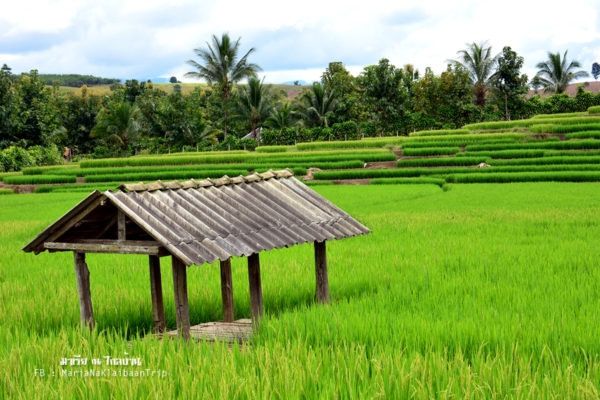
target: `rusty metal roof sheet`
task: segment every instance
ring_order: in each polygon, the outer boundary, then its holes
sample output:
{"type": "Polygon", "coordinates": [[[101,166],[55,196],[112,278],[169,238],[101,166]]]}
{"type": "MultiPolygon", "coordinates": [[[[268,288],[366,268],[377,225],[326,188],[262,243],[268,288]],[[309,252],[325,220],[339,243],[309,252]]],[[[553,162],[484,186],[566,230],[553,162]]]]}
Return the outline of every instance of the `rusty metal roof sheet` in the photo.
{"type": "MultiPolygon", "coordinates": [[[[227,259],[231,256],[247,256],[265,250],[286,247],[309,242],[346,238],[370,233],[369,229],[295,178],[292,171],[287,169],[231,178],[227,177],[199,181],[173,182],[166,183],[159,181],[149,184],[120,185],[120,192],[107,191],[102,194],[135,223],[187,265],[195,265],[227,259]]],[[[44,241],[38,236],[25,250],[36,241],[44,241]]]]}

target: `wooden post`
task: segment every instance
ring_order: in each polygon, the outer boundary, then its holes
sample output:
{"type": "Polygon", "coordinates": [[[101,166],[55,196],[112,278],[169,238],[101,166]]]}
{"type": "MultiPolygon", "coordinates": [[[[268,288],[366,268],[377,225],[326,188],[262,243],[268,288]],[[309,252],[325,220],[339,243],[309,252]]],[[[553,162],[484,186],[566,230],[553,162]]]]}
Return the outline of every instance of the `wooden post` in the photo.
{"type": "Polygon", "coordinates": [[[117,223],[118,225],[118,240],[126,240],[126,234],[125,219],[125,215],[119,208],[118,213],[117,223]]]}
{"type": "Polygon", "coordinates": [[[160,267],[160,260],[158,256],[149,256],[150,277],[151,291],[154,326],[154,333],[163,333],[166,329],[166,323],[164,309],[161,274],[160,267]]]}
{"type": "Polygon", "coordinates": [[[221,286],[223,309],[223,322],[234,322],[234,305],[233,296],[232,281],[231,258],[224,261],[220,261],[221,282],[221,286]]]}
{"type": "Polygon", "coordinates": [[[330,299],[328,279],[326,247],[326,241],[320,242],[314,241],[315,255],[316,277],[316,293],[317,301],[321,303],[329,303],[330,299]]]}
{"type": "Polygon", "coordinates": [[[85,261],[85,253],[74,252],[74,259],[80,307],[81,322],[83,327],[88,327],[91,331],[95,324],[91,299],[90,283],[89,276],[90,275],[88,267],[85,261]]]}
{"type": "Polygon", "coordinates": [[[248,261],[249,283],[250,289],[251,311],[253,321],[256,325],[263,316],[263,309],[262,292],[260,272],[260,267],[259,254],[257,253],[248,256],[248,261]]]}
{"type": "Polygon", "coordinates": [[[190,336],[190,323],[188,301],[186,267],[184,263],[174,256],[172,256],[172,265],[174,285],[175,301],[177,325],[178,332],[180,336],[187,340],[190,336]]]}

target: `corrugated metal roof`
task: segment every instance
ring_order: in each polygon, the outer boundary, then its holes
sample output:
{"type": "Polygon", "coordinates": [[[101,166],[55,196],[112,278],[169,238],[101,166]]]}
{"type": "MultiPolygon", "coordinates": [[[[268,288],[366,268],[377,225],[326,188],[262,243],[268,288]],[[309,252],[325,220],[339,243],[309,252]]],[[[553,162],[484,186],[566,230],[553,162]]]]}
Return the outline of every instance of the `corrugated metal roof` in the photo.
{"type": "Polygon", "coordinates": [[[227,177],[211,180],[163,183],[159,181],[149,184],[121,185],[120,192],[107,191],[103,194],[135,223],[187,265],[225,260],[233,256],[247,256],[265,250],[286,247],[309,242],[339,239],[370,233],[369,229],[295,178],[290,170],[282,170],[231,178],[227,177]]]}

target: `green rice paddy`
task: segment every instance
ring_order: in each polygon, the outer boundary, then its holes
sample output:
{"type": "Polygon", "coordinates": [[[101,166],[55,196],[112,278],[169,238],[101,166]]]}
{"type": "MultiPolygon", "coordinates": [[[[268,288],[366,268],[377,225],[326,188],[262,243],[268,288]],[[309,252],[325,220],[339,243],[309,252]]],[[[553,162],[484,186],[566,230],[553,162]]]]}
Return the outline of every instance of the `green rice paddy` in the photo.
{"type": "MultiPolygon", "coordinates": [[[[548,183],[530,183],[453,185],[449,192],[432,185],[317,186],[313,188],[370,228],[372,235],[328,243],[329,271],[332,306],[319,306],[314,303],[314,254],[310,244],[260,254],[266,319],[252,341],[240,347],[217,343],[187,343],[177,340],[159,341],[146,336],[151,331],[152,319],[147,258],[142,256],[89,255],[87,260],[91,273],[91,289],[97,328],[91,336],[79,329],[79,308],[71,253],[24,254],[19,249],[86,195],[82,193],[58,193],[0,196],[0,398],[15,399],[46,398],[236,398],[240,399],[487,398],[597,398],[600,381],[600,275],[597,240],[600,235],[600,186],[595,183],[548,183]],[[79,371],[80,367],[60,366],[61,358],[139,357],[145,370],[160,371],[161,377],[92,377],[64,376],[62,371],[79,371]]],[[[222,319],[218,264],[189,267],[188,282],[191,324],[222,319]]],[[[235,305],[237,318],[250,316],[246,259],[233,259],[235,305]]],[[[167,324],[174,329],[175,320],[169,259],[161,259],[167,324]]]]}

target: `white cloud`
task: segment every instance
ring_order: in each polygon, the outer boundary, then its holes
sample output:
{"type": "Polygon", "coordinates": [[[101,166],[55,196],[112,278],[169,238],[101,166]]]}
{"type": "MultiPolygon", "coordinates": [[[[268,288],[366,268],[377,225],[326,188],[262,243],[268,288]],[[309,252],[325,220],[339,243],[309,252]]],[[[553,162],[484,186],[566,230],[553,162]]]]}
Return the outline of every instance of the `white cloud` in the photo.
{"type": "Polygon", "coordinates": [[[380,0],[368,1],[350,0],[344,3],[312,0],[296,3],[267,0],[256,3],[238,0],[227,1],[105,0],[101,2],[69,0],[24,1],[4,3],[0,20],[0,63],[8,63],[15,72],[36,68],[42,72],[94,74],[109,77],[144,79],[158,77],[182,76],[189,68],[184,61],[194,57],[193,48],[205,46],[213,34],[228,32],[234,38],[242,37],[242,52],[254,46],[257,50],[251,60],[263,66],[268,81],[317,80],[330,61],[343,61],[355,73],[385,57],[398,66],[411,63],[421,70],[428,66],[438,73],[445,69],[446,62],[469,42],[488,40],[498,53],[507,44],[525,58],[524,72],[531,76],[535,73],[535,64],[546,58],[546,53],[569,50],[569,56],[577,58],[588,71],[593,61],[600,61],[600,26],[598,0],[572,0],[569,4],[569,18],[552,7],[540,6],[539,2],[508,0],[500,4],[472,0],[398,4],[380,0]]]}

